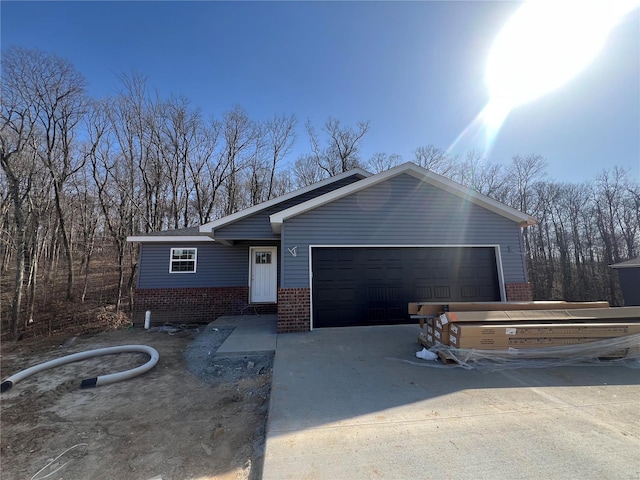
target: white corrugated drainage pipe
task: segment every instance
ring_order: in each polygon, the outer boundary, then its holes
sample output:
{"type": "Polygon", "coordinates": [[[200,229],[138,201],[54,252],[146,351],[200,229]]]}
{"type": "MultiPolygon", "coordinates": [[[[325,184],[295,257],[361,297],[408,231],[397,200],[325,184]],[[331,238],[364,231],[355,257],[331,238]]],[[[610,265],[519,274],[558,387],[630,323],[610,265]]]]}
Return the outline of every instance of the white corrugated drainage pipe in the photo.
{"type": "Polygon", "coordinates": [[[56,367],[65,364],[93,357],[111,354],[124,353],[147,353],[151,358],[144,364],[138,367],[128,370],[111,374],[85,379],[81,383],[81,388],[89,388],[114,383],[123,380],[131,378],[146,372],[155,366],[159,359],[159,354],[154,348],[143,345],[124,345],[118,346],[91,350],[70,355],[39,364],[24,370],[6,379],[0,386],[0,392],[8,391],[13,385],[27,377],[44,370],[56,367]]]}

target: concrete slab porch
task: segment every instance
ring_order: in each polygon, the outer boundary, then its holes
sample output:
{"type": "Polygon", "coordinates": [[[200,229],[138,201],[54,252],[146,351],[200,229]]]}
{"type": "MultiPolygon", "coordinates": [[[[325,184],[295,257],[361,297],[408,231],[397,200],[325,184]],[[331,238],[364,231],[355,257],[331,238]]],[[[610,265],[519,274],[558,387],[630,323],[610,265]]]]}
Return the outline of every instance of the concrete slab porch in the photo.
{"type": "Polygon", "coordinates": [[[238,315],[234,316],[223,316],[216,319],[211,326],[216,327],[224,327],[231,326],[235,327],[231,334],[219,348],[216,353],[219,354],[251,352],[275,352],[277,343],[277,315],[238,315]]]}

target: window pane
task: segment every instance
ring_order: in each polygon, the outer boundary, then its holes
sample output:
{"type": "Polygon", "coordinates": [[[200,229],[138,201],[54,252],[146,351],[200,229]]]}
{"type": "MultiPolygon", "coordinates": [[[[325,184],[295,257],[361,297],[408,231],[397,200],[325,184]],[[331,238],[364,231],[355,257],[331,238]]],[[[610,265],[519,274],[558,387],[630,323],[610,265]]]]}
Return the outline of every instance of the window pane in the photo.
{"type": "Polygon", "coordinates": [[[258,264],[271,264],[271,252],[256,252],[255,257],[255,263],[258,264]]]}
{"type": "Polygon", "coordinates": [[[172,258],[172,259],[177,260],[191,260],[195,259],[195,249],[173,249],[172,258]]]}
{"type": "Polygon", "coordinates": [[[188,272],[195,271],[195,262],[191,261],[174,261],[172,264],[172,271],[175,272],[188,272]]]}

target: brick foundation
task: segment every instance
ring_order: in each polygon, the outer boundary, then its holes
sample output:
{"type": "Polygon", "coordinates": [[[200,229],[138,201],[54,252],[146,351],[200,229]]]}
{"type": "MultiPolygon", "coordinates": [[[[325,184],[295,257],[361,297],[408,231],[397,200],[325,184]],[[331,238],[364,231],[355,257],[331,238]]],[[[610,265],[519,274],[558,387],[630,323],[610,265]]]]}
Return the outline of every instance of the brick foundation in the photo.
{"type": "Polygon", "coordinates": [[[505,289],[506,293],[507,301],[533,301],[533,294],[532,285],[529,283],[514,283],[512,284],[505,284],[505,289]]]}
{"type": "Polygon", "coordinates": [[[208,323],[223,315],[260,314],[276,314],[276,304],[262,304],[248,305],[249,294],[248,287],[207,287],[205,288],[136,289],[134,296],[133,323],[137,326],[142,326],[144,322],[145,312],[150,309],[152,325],[162,325],[166,323],[182,324],[201,323],[208,323]]]}
{"type": "Polygon", "coordinates": [[[310,330],[310,288],[280,288],[278,291],[278,321],[277,325],[279,333],[305,332],[310,330]]]}

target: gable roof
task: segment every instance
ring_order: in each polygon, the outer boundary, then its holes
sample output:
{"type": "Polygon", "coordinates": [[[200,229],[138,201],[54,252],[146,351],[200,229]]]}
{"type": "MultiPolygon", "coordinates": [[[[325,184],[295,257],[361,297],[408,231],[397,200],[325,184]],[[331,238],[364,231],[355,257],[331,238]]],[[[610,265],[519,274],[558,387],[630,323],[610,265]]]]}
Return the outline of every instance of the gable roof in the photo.
{"type": "Polygon", "coordinates": [[[526,214],[442,176],[411,163],[407,162],[391,169],[346,186],[271,215],[270,219],[273,231],[279,234],[284,221],[308,211],[387,180],[401,174],[408,174],[424,182],[451,193],[515,222],[524,227],[537,224],[534,218],[526,214]]]}
{"type": "Polygon", "coordinates": [[[212,232],[216,229],[235,222],[278,204],[306,193],[349,177],[356,175],[366,179],[372,175],[371,173],[359,168],[356,168],[323,180],[280,196],[218,219],[200,226],[198,231],[202,234],[207,234],[212,232]]]}

